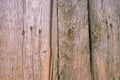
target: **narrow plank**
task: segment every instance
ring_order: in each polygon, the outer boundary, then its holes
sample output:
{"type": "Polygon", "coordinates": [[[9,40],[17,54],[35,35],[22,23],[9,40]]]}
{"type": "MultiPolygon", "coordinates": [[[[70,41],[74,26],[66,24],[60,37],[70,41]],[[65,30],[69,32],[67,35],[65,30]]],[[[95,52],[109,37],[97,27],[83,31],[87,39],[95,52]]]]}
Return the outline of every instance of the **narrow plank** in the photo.
{"type": "Polygon", "coordinates": [[[93,76],[94,80],[119,80],[120,78],[120,68],[119,70],[120,64],[120,53],[119,55],[120,49],[120,44],[119,37],[120,27],[119,29],[120,23],[119,11],[120,9],[120,1],[118,0],[90,0],[90,15],[91,33],[91,38],[92,54],[93,72],[93,76]]]}
{"type": "Polygon", "coordinates": [[[52,20],[51,25],[51,62],[50,60],[51,64],[50,76],[50,80],[58,80],[58,34],[57,21],[57,0],[53,0],[52,2],[51,0],[51,22],[52,20]]]}
{"type": "Polygon", "coordinates": [[[23,53],[24,58],[23,59],[24,61],[23,66],[24,76],[24,80],[49,80],[49,74],[50,52],[50,0],[25,0],[24,3],[24,33],[25,31],[24,38],[24,49],[23,53]]]}
{"type": "Polygon", "coordinates": [[[58,80],[91,80],[90,65],[90,60],[89,43],[89,37],[88,20],[87,2],[87,0],[58,0],[58,18],[59,38],[59,69],[58,80]]]}
{"type": "Polygon", "coordinates": [[[23,38],[22,34],[23,24],[23,4],[22,0],[0,0],[0,80],[23,80],[22,77],[22,42],[23,38]]]}

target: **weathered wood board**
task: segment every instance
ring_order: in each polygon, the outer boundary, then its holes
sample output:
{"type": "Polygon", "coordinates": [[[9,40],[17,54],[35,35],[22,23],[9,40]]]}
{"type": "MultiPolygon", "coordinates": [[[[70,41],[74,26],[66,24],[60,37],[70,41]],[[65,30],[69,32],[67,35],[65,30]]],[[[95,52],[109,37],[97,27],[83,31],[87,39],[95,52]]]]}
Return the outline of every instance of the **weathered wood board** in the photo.
{"type": "Polygon", "coordinates": [[[22,80],[22,50],[23,44],[22,46],[23,40],[22,32],[23,28],[23,5],[21,0],[0,0],[0,80],[22,80]]]}
{"type": "Polygon", "coordinates": [[[25,0],[24,3],[24,29],[25,33],[24,38],[24,53],[23,57],[24,63],[23,67],[24,75],[24,79],[28,80],[30,78],[32,80],[48,80],[49,78],[49,68],[50,52],[50,0],[25,0]]]}
{"type": "Polygon", "coordinates": [[[0,0],[0,80],[120,80],[120,27],[119,29],[120,23],[120,0],[0,0]]]}
{"type": "Polygon", "coordinates": [[[91,34],[90,32],[91,38],[91,48],[92,60],[92,64],[91,64],[93,68],[93,80],[120,80],[120,47],[120,42],[119,38],[120,30],[120,16],[119,18],[120,10],[120,1],[118,0],[90,0],[89,3],[90,7],[89,5],[90,23],[91,34]]]}
{"type": "Polygon", "coordinates": [[[58,29],[59,49],[59,69],[58,67],[59,72],[58,76],[58,80],[91,80],[90,63],[90,59],[89,40],[89,36],[88,19],[87,2],[87,0],[58,0],[58,29]]]}
{"type": "Polygon", "coordinates": [[[1,0],[0,3],[0,80],[49,80],[49,76],[50,50],[50,0],[1,0]]]}

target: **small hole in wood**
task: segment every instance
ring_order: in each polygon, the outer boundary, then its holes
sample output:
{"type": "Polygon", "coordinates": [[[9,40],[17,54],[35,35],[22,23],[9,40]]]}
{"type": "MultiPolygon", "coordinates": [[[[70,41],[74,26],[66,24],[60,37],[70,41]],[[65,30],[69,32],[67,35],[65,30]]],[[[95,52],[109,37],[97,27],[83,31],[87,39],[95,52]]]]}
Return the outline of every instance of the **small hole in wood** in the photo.
{"type": "Polygon", "coordinates": [[[106,26],[108,24],[107,20],[106,22],[106,26]]]}
{"type": "Polygon", "coordinates": [[[30,28],[31,32],[33,29],[33,27],[31,25],[30,28]]]}
{"type": "Polygon", "coordinates": [[[23,35],[25,35],[25,31],[23,29],[22,34],[23,35]]]}
{"type": "Polygon", "coordinates": [[[113,25],[111,23],[110,25],[111,29],[113,25]]]}
{"type": "Polygon", "coordinates": [[[41,33],[41,29],[39,29],[38,33],[39,31],[39,35],[41,33]]]}

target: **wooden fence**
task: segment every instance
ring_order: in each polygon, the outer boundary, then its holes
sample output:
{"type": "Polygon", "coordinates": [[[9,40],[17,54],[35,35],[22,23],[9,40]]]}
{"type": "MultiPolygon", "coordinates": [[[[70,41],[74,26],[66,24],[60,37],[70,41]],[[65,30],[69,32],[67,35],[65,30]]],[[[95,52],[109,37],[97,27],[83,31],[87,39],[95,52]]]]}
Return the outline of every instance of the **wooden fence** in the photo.
{"type": "Polygon", "coordinates": [[[0,0],[0,80],[120,80],[120,0],[0,0]]]}

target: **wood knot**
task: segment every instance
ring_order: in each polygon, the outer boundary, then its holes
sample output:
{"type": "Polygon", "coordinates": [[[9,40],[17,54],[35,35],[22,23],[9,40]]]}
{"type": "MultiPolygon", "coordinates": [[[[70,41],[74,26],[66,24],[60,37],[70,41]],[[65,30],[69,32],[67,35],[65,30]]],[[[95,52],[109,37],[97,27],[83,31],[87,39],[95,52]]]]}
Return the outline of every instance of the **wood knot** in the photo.
{"type": "Polygon", "coordinates": [[[70,30],[69,28],[70,33],[72,31],[73,32],[74,31],[74,27],[73,26],[70,30]]]}
{"type": "Polygon", "coordinates": [[[74,27],[72,27],[72,28],[67,31],[69,31],[69,35],[72,36],[74,31],[74,27]]]}

